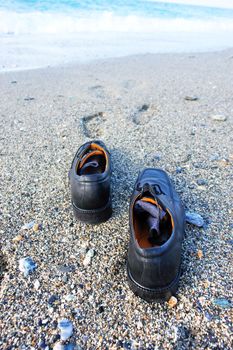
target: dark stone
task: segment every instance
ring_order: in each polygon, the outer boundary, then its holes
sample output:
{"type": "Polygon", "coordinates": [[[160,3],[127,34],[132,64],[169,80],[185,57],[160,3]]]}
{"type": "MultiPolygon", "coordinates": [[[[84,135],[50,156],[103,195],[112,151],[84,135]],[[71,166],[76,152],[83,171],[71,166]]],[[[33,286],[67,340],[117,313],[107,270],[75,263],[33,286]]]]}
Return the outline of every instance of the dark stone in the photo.
{"type": "Polygon", "coordinates": [[[208,183],[206,179],[199,179],[198,178],[197,183],[199,186],[207,185],[208,183]]]}
{"type": "Polygon", "coordinates": [[[213,319],[213,315],[212,315],[207,311],[206,310],[205,315],[206,319],[209,321],[211,321],[213,319]]]}
{"type": "MultiPolygon", "coordinates": [[[[233,245],[233,239],[231,240],[227,240],[226,242],[231,245],[233,245]]],[[[232,226],[233,229],[233,224],[229,225],[232,226]]]]}
{"type": "Polygon", "coordinates": [[[123,346],[123,342],[120,340],[118,340],[116,345],[118,345],[116,346],[122,348],[123,346]]]}
{"type": "Polygon", "coordinates": [[[57,334],[53,336],[53,341],[52,339],[53,343],[54,343],[58,341],[59,339],[60,341],[60,334],[57,334]]]}
{"type": "Polygon", "coordinates": [[[27,97],[23,99],[26,101],[31,101],[36,99],[33,97],[27,97]]]}
{"type": "Polygon", "coordinates": [[[157,154],[155,155],[154,156],[153,160],[158,161],[162,160],[161,159],[161,155],[157,154]]]}
{"type": "Polygon", "coordinates": [[[132,342],[130,341],[125,341],[123,344],[123,349],[128,350],[132,349],[131,348],[132,342]]]}
{"type": "Polygon", "coordinates": [[[51,328],[56,329],[58,324],[58,322],[56,320],[51,323],[51,328]]]}
{"type": "Polygon", "coordinates": [[[103,313],[104,311],[104,307],[101,305],[98,310],[99,313],[103,313]]]}
{"type": "Polygon", "coordinates": [[[139,112],[143,112],[148,110],[149,109],[149,105],[147,104],[143,104],[138,110],[139,112]]]}
{"type": "Polygon", "coordinates": [[[176,170],[176,172],[177,174],[183,172],[184,170],[185,169],[181,167],[177,167],[176,170]]]}
{"type": "Polygon", "coordinates": [[[57,267],[57,268],[59,272],[64,273],[73,272],[75,269],[74,265],[67,266],[61,265],[57,267]]]}
{"type": "Polygon", "coordinates": [[[41,349],[45,349],[47,346],[47,345],[44,340],[42,340],[38,343],[38,347],[41,349]]]}
{"type": "Polygon", "coordinates": [[[54,302],[60,299],[59,298],[57,295],[53,295],[49,297],[48,302],[49,305],[53,305],[54,302]]]}
{"type": "Polygon", "coordinates": [[[185,96],[184,100],[185,99],[187,101],[197,101],[199,98],[196,96],[185,96]]]}

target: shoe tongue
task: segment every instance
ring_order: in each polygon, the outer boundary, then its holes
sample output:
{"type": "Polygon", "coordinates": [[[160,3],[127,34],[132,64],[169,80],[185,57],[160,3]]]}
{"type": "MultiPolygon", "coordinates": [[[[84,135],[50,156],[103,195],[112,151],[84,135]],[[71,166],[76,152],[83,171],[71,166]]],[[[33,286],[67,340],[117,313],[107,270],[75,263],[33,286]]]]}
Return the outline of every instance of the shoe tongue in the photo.
{"type": "Polygon", "coordinates": [[[166,212],[158,206],[154,200],[150,198],[144,197],[143,197],[135,203],[135,210],[139,213],[146,213],[148,214],[147,218],[147,222],[149,229],[149,235],[148,240],[152,243],[153,245],[160,235],[160,230],[159,226],[160,222],[166,214],[166,212]]]}
{"type": "Polygon", "coordinates": [[[96,173],[100,173],[102,172],[100,163],[102,155],[102,152],[100,151],[93,151],[91,152],[90,152],[83,157],[80,164],[81,167],[79,171],[80,175],[88,175],[96,173]]]}

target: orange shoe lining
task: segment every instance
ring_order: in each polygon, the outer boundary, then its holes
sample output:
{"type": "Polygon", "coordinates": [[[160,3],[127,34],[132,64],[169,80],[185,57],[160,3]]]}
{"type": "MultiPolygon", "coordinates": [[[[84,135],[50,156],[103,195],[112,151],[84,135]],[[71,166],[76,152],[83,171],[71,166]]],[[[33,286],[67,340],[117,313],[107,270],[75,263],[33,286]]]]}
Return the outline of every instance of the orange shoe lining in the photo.
{"type": "MultiPolygon", "coordinates": [[[[144,249],[146,248],[159,247],[159,245],[152,245],[148,239],[149,235],[149,231],[148,228],[147,223],[139,218],[138,214],[134,212],[134,204],[133,207],[133,224],[135,235],[135,237],[140,247],[144,249]]],[[[164,226],[166,225],[166,230],[168,230],[170,236],[172,232],[174,227],[174,222],[172,216],[167,208],[165,216],[161,222],[163,222],[164,226]]],[[[143,201],[151,203],[158,206],[162,209],[161,207],[155,199],[148,197],[138,198],[141,196],[138,196],[135,201],[134,203],[135,205],[136,200],[140,199],[143,201]]],[[[163,230],[162,232],[161,230],[161,234],[163,234],[168,233],[163,230]]]]}
{"type": "Polygon", "coordinates": [[[105,161],[105,170],[107,169],[108,165],[108,157],[107,153],[104,149],[104,148],[95,143],[91,143],[91,144],[87,150],[85,151],[88,152],[89,153],[84,154],[84,155],[79,163],[78,162],[77,168],[77,172],[80,170],[89,158],[95,155],[99,155],[104,157],[105,161]],[[93,151],[89,152],[87,151],[91,150],[93,151]]]}

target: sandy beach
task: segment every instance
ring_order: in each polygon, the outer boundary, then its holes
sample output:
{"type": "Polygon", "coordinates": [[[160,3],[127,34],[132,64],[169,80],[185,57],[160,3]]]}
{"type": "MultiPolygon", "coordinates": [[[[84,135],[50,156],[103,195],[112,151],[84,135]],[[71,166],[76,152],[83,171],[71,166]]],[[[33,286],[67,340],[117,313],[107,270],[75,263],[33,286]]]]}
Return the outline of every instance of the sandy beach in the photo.
{"type": "Polygon", "coordinates": [[[59,340],[58,319],[65,318],[71,320],[74,328],[69,347],[60,349],[144,349],[232,349],[232,343],[232,227],[232,174],[233,152],[232,142],[233,90],[233,49],[220,52],[189,54],[151,54],[95,61],[91,63],[23,71],[0,73],[0,167],[1,271],[1,328],[0,349],[52,349],[59,340]],[[139,170],[146,166],[165,169],[172,179],[186,209],[201,214],[205,222],[203,229],[187,224],[183,248],[182,274],[175,307],[169,308],[167,304],[150,304],[134,296],[128,286],[125,265],[129,237],[128,216],[129,199],[139,170]],[[102,139],[110,149],[113,165],[113,216],[107,223],[93,226],[80,223],[74,220],[70,202],[68,171],[77,148],[89,139],[102,139]],[[30,256],[38,266],[27,278],[19,270],[19,259],[30,256]],[[95,249],[90,265],[82,264],[89,249],[95,249]],[[23,225],[33,222],[39,226],[22,230],[23,225]]]}

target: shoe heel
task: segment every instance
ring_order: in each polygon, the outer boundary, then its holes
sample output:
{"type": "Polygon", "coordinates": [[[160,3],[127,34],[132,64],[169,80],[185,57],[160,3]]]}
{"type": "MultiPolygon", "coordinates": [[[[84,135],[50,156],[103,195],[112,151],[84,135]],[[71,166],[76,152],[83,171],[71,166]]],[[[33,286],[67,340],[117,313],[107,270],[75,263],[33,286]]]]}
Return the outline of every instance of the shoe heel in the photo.
{"type": "Polygon", "coordinates": [[[169,300],[172,295],[173,297],[176,293],[178,288],[179,280],[180,275],[178,275],[172,283],[167,287],[159,289],[160,288],[152,290],[141,286],[139,284],[134,281],[129,270],[128,266],[127,265],[127,269],[128,283],[130,288],[136,296],[138,296],[143,299],[150,303],[153,302],[161,303],[169,300]]]}
{"type": "Polygon", "coordinates": [[[84,210],[79,208],[73,204],[72,203],[73,207],[74,215],[76,219],[85,223],[92,224],[97,224],[102,223],[106,221],[111,217],[112,213],[112,201],[110,197],[109,201],[106,206],[98,209],[92,210],[84,210]]]}

